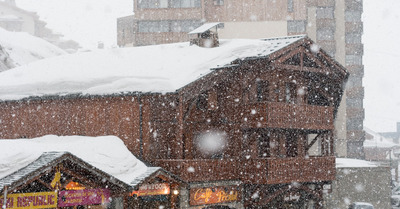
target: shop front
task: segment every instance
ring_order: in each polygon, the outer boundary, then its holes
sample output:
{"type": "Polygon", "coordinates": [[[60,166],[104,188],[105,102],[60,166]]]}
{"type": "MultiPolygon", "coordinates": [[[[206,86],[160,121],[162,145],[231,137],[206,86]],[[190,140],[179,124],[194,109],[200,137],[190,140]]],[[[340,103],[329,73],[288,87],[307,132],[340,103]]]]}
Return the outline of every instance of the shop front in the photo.
{"type": "Polygon", "coordinates": [[[181,200],[180,195],[181,191],[186,187],[186,184],[174,176],[172,176],[168,173],[160,169],[142,180],[140,185],[135,186],[134,190],[130,193],[129,202],[130,203],[129,208],[139,208],[144,209],[163,208],[167,209],[181,208],[180,201],[181,200]]]}
{"type": "Polygon", "coordinates": [[[49,208],[72,209],[99,209],[110,208],[114,209],[133,208],[179,208],[179,197],[180,189],[185,186],[180,180],[173,177],[159,167],[148,167],[147,171],[138,176],[130,183],[126,183],[94,167],[77,157],[69,153],[63,152],[52,152],[50,153],[44,153],[37,159],[25,167],[0,179],[0,208],[7,209],[42,209],[49,208]]]}
{"type": "Polygon", "coordinates": [[[63,152],[49,152],[43,154],[37,159],[21,169],[5,177],[0,179],[1,192],[1,198],[0,205],[2,206],[6,201],[6,208],[10,209],[37,208],[63,208],[67,209],[102,208],[106,208],[112,204],[123,203],[123,197],[129,193],[131,187],[127,184],[92,166],[84,161],[69,153],[63,152]]]}
{"type": "Polygon", "coordinates": [[[236,184],[231,185],[222,183],[218,183],[214,182],[214,185],[209,183],[203,184],[191,184],[189,191],[189,203],[188,207],[195,209],[231,209],[235,208],[236,209],[243,208],[242,190],[242,186],[240,184],[236,184]]]}

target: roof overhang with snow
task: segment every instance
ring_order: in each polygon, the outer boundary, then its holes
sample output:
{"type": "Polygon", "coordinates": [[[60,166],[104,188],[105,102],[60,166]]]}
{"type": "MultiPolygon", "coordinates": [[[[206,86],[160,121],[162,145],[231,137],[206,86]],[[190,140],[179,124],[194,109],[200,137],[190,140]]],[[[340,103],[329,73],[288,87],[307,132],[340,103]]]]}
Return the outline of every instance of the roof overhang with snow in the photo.
{"type": "Polygon", "coordinates": [[[188,33],[190,35],[194,34],[198,34],[203,33],[209,30],[214,27],[219,28],[224,27],[224,23],[216,22],[214,23],[208,23],[204,24],[201,26],[188,33]]]}
{"type": "Polygon", "coordinates": [[[128,184],[100,170],[68,152],[44,152],[39,158],[32,162],[27,166],[22,168],[11,174],[0,179],[0,191],[1,193],[6,185],[9,191],[15,191],[22,190],[30,184],[35,181],[39,182],[49,189],[51,189],[51,182],[45,180],[50,179],[54,179],[55,173],[58,171],[62,173],[63,177],[67,182],[78,178],[82,184],[89,185],[93,188],[106,188],[110,190],[112,194],[123,194],[131,191],[131,186],[128,184]],[[51,178],[44,178],[47,176],[51,176],[51,178]]]}

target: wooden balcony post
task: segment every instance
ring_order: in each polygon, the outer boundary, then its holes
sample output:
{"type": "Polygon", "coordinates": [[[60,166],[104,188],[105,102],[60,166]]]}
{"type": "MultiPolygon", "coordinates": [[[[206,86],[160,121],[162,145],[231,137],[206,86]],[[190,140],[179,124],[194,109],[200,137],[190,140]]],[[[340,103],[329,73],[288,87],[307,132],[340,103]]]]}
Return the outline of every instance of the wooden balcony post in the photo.
{"type": "Polygon", "coordinates": [[[330,131],[329,134],[330,151],[330,156],[334,156],[334,136],[333,131],[330,131]]]}
{"type": "Polygon", "coordinates": [[[301,133],[299,133],[297,138],[298,138],[297,148],[298,150],[298,156],[300,157],[304,157],[306,154],[306,148],[305,148],[307,143],[305,135],[301,133]]]}
{"type": "Polygon", "coordinates": [[[321,155],[323,156],[327,156],[327,148],[326,139],[326,135],[325,133],[321,135],[321,155]]]}
{"type": "Polygon", "coordinates": [[[270,139],[270,156],[273,157],[278,157],[279,155],[279,134],[275,132],[271,132],[270,139]]]}
{"type": "Polygon", "coordinates": [[[279,141],[279,153],[280,157],[286,157],[287,151],[286,142],[286,138],[285,134],[281,133],[278,133],[279,141]]]}

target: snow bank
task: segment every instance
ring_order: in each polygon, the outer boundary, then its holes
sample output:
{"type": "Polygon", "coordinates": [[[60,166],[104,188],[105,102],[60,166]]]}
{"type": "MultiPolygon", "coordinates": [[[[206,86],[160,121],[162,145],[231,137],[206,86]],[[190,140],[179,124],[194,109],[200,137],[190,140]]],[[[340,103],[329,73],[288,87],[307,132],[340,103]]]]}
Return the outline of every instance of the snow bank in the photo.
{"type": "Polygon", "coordinates": [[[336,168],[353,168],[370,167],[378,167],[378,164],[373,162],[362,160],[346,158],[336,158],[336,168]]]}
{"type": "Polygon", "coordinates": [[[147,170],[147,166],[133,155],[119,138],[114,136],[87,137],[85,136],[62,136],[48,135],[42,137],[31,139],[22,139],[0,140],[0,145],[1,149],[0,156],[0,179],[28,165],[40,157],[43,152],[56,151],[67,151],[78,157],[97,168],[115,177],[128,184],[147,170]]]}
{"type": "Polygon", "coordinates": [[[13,32],[7,31],[0,27],[0,44],[4,50],[8,53],[9,57],[12,61],[15,66],[19,66],[39,60],[45,58],[66,54],[66,52],[50,43],[44,40],[24,32],[13,32]]]}

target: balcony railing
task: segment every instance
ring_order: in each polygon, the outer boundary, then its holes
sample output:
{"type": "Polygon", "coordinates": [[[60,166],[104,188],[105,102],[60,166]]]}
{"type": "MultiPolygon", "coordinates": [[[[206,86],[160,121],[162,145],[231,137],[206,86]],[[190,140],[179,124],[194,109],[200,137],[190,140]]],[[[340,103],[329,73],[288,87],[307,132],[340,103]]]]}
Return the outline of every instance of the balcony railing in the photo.
{"type": "Polygon", "coordinates": [[[250,160],[246,163],[243,163],[245,176],[244,181],[271,184],[276,184],[296,182],[328,181],[335,179],[335,156],[329,156],[327,157],[294,158],[288,158],[274,159],[270,158],[266,159],[258,159],[250,160]],[[262,168],[266,169],[264,172],[262,168]],[[261,176],[257,173],[263,174],[261,176]]]}
{"type": "Polygon", "coordinates": [[[198,159],[190,160],[174,159],[169,160],[156,160],[155,165],[162,167],[168,171],[179,176],[182,180],[190,182],[197,181],[207,181],[230,180],[238,180],[239,176],[238,175],[240,171],[239,164],[240,166],[239,160],[235,159],[198,159]]]}
{"type": "Polygon", "coordinates": [[[248,111],[243,114],[243,122],[245,127],[254,128],[259,127],[280,128],[303,129],[326,130],[330,130],[334,128],[334,108],[332,107],[309,105],[300,105],[275,102],[264,102],[258,103],[247,105],[242,109],[248,111]]]}
{"type": "Polygon", "coordinates": [[[162,160],[156,160],[155,164],[179,176],[182,180],[190,182],[199,181],[239,180],[250,183],[269,184],[276,184],[296,182],[330,181],[335,179],[335,156],[328,156],[326,157],[292,158],[273,158],[241,160],[237,159],[204,159],[184,160],[180,159],[162,160]]]}

